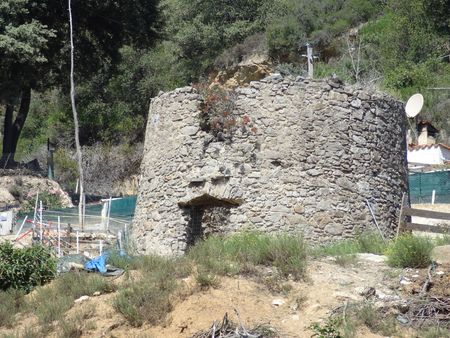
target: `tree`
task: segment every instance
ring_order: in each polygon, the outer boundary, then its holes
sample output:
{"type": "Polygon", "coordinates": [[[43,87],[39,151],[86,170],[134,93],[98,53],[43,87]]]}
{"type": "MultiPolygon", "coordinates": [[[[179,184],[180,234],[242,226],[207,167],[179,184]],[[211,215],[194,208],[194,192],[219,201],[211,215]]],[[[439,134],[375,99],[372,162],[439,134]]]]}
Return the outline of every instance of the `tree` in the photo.
{"type": "MultiPolygon", "coordinates": [[[[19,138],[29,111],[32,90],[39,91],[57,86],[68,87],[69,48],[68,10],[66,1],[52,0],[3,0],[0,4],[0,103],[5,110],[2,157],[0,161],[2,165],[14,166],[14,156],[19,138]]],[[[78,78],[87,78],[105,65],[109,66],[117,64],[119,57],[119,48],[125,44],[145,46],[151,45],[158,33],[160,26],[158,11],[158,0],[92,0],[73,3],[74,30],[76,50],[75,62],[78,78]]]]}
{"type": "Polygon", "coordinates": [[[428,18],[438,30],[441,33],[448,35],[450,34],[450,15],[449,17],[450,9],[450,0],[427,0],[429,1],[424,1],[424,5],[426,13],[428,18]]]}
{"type": "Polygon", "coordinates": [[[250,35],[264,30],[264,26],[262,22],[264,16],[261,12],[262,7],[272,0],[200,0],[196,1],[186,0],[163,0],[167,24],[166,31],[168,39],[173,42],[179,55],[179,60],[186,72],[185,76],[190,80],[198,80],[198,77],[205,74],[216,58],[223,50],[241,42],[250,35]]]}

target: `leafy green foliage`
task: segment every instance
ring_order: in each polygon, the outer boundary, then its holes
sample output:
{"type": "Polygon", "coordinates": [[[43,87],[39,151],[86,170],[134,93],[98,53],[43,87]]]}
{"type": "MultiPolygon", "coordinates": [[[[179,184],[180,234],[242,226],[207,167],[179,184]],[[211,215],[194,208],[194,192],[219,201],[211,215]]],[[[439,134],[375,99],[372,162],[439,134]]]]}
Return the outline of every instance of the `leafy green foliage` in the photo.
{"type": "Polygon", "coordinates": [[[431,252],[433,248],[433,243],[429,238],[416,236],[409,234],[400,237],[390,245],[387,251],[388,261],[389,265],[396,267],[407,268],[405,267],[418,268],[427,267],[431,262],[431,252]]]}
{"type": "MultiPolygon", "coordinates": [[[[23,180],[19,177],[15,179],[14,185],[9,188],[10,193],[20,202],[20,207],[22,212],[28,212],[34,209],[35,202],[36,198],[36,194],[29,191],[27,186],[23,186],[23,180]]],[[[57,190],[43,191],[39,193],[39,199],[43,202],[43,206],[47,209],[59,209],[63,207],[62,200],[62,191],[55,189],[57,190]]]]}
{"type": "Polygon", "coordinates": [[[56,179],[64,189],[69,189],[74,191],[76,187],[76,183],[78,175],[78,168],[77,163],[67,148],[58,148],[54,154],[55,176],[56,179]]]}
{"type": "Polygon", "coordinates": [[[337,321],[335,320],[329,319],[324,323],[320,323],[316,322],[311,325],[310,328],[314,333],[313,333],[312,337],[321,338],[343,338],[343,337],[339,331],[337,321]]]}
{"type": "Polygon", "coordinates": [[[27,247],[22,249],[13,247],[10,242],[4,242],[0,244],[0,290],[6,290],[10,288],[19,289],[28,292],[35,286],[44,284],[54,278],[56,271],[56,262],[49,249],[42,246],[37,246],[27,247]]]}
{"type": "MultiPolygon", "coordinates": [[[[368,328],[371,332],[385,336],[396,336],[398,333],[398,328],[395,316],[389,313],[385,313],[376,308],[372,302],[368,301],[361,301],[363,302],[349,303],[345,304],[345,312],[334,314],[327,320],[335,325],[335,330],[341,333],[341,337],[350,338],[358,337],[358,329],[364,327],[368,328]]],[[[325,329],[326,325],[322,328],[325,329]]]]}
{"type": "MultiPolygon", "coordinates": [[[[5,0],[0,7],[0,104],[6,105],[4,124],[3,147],[3,162],[10,153],[15,154],[18,140],[29,112],[31,90],[43,92],[56,86],[67,89],[68,85],[67,77],[69,66],[67,57],[69,40],[67,34],[67,3],[53,0],[40,1],[22,0],[5,0]],[[13,114],[20,102],[20,106],[13,122],[13,114]]],[[[118,63],[120,48],[126,44],[138,44],[146,47],[150,46],[156,36],[160,22],[157,9],[158,0],[120,0],[118,1],[91,1],[79,6],[73,6],[75,32],[76,58],[77,70],[76,75],[79,79],[90,78],[101,68],[111,68],[118,63]],[[87,54],[90,57],[80,57],[87,54]]]]}
{"type": "Polygon", "coordinates": [[[213,63],[215,58],[226,48],[242,41],[248,36],[260,30],[263,26],[262,19],[264,13],[260,13],[261,6],[269,1],[265,0],[252,0],[220,1],[209,0],[194,2],[186,0],[164,0],[163,4],[166,21],[166,34],[173,43],[180,56],[179,61],[185,70],[186,78],[190,81],[198,79],[213,63]]]}
{"type": "MultiPolygon", "coordinates": [[[[274,63],[281,63],[278,70],[288,74],[302,73],[304,66],[304,46],[306,42],[312,43],[319,58],[315,66],[315,77],[326,77],[336,73],[343,81],[378,85],[404,101],[413,93],[420,91],[426,93],[425,107],[421,115],[424,119],[432,119],[437,127],[443,129],[439,140],[445,143],[450,140],[450,120],[446,112],[450,106],[447,92],[425,90],[429,87],[446,87],[450,80],[448,39],[450,32],[448,14],[449,0],[389,0],[320,0],[316,1],[298,0],[258,0],[214,1],[162,0],[157,8],[157,1],[143,0],[123,1],[102,3],[95,1],[84,6],[74,6],[77,45],[79,49],[77,57],[77,79],[82,143],[92,145],[99,141],[111,144],[141,141],[144,135],[149,102],[157,93],[202,80],[215,67],[222,68],[240,62],[250,44],[246,39],[253,37],[252,46],[258,43],[268,49],[274,63]],[[359,66],[358,73],[353,67],[356,60],[359,66]],[[154,38],[157,32],[161,33],[158,42],[154,38]]],[[[30,85],[34,90],[30,111],[18,149],[26,153],[44,142],[49,137],[66,146],[71,145],[72,133],[71,111],[67,97],[67,60],[62,53],[66,52],[67,38],[65,8],[53,0],[44,1],[33,7],[31,0],[5,0],[0,10],[0,57],[0,76],[1,102],[18,105],[24,85],[30,85]]]]}

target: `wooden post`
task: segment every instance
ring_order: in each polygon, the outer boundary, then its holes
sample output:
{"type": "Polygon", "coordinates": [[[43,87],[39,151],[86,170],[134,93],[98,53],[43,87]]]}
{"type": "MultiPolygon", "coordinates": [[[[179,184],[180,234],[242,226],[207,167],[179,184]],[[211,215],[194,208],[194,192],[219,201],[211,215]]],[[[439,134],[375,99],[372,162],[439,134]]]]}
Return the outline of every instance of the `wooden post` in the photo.
{"type": "Polygon", "coordinates": [[[108,211],[107,215],[106,228],[107,232],[109,230],[110,216],[112,201],[112,197],[110,197],[108,204],[108,211]]]}
{"type": "Polygon", "coordinates": [[[435,203],[435,193],[436,193],[434,189],[432,192],[432,199],[431,204],[434,205],[435,203]]]}
{"type": "Polygon", "coordinates": [[[82,218],[82,229],[84,229],[85,223],[85,214],[86,200],[86,196],[87,195],[83,194],[83,201],[82,218]]]}
{"type": "Polygon", "coordinates": [[[119,251],[122,251],[122,235],[121,231],[118,231],[117,236],[118,241],[119,251]]]}
{"type": "Polygon", "coordinates": [[[126,247],[128,243],[128,235],[127,224],[125,224],[124,229],[124,240],[126,247]]]}
{"type": "Polygon", "coordinates": [[[76,252],[78,255],[80,250],[79,239],[79,231],[76,231],[76,252]]]}
{"type": "Polygon", "coordinates": [[[313,50],[312,46],[308,43],[306,44],[307,50],[307,56],[308,74],[308,78],[310,78],[312,79],[314,75],[313,62],[313,50]]]}
{"type": "Polygon", "coordinates": [[[39,201],[40,206],[39,209],[39,218],[40,234],[40,243],[43,244],[43,222],[42,209],[43,209],[42,205],[42,201],[39,201]]]}

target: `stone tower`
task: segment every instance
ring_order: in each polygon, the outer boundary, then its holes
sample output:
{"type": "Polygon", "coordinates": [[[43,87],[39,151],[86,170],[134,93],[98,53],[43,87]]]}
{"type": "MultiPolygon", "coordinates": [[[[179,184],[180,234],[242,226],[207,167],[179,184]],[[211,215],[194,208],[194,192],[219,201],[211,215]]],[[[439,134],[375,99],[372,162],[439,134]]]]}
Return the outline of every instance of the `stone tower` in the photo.
{"type": "Polygon", "coordinates": [[[148,120],[137,207],[132,229],[132,236],[139,251],[169,255],[182,253],[199,238],[209,233],[232,233],[246,229],[267,232],[303,233],[308,242],[320,243],[352,237],[366,229],[376,229],[367,203],[369,203],[385,236],[392,236],[396,228],[402,195],[407,189],[405,124],[403,105],[384,94],[325,81],[285,78],[276,74],[236,90],[233,115],[240,121],[231,138],[221,138],[201,128],[201,98],[195,89],[188,87],[162,94],[152,100],[148,120]]]}

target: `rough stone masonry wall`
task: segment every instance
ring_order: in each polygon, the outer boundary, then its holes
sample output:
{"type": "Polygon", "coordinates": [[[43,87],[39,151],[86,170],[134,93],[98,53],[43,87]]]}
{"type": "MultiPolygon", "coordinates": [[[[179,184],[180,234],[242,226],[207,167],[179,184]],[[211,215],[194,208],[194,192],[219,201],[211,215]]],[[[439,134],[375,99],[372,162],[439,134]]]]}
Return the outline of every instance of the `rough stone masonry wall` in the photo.
{"type": "Polygon", "coordinates": [[[407,183],[404,112],[402,104],[381,93],[324,81],[286,78],[276,74],[257,82],[251,82],[249,87],[237,89],[236,115],[249,117],[256,131],[240,128],[235,133],[231,142],[218,142],[208,133],[199,128],[199,111],[200,97],[193,88],[187,87],[159,95],[151,101],[136,213],[132,229],[132,236],[138,249],[143,252],[165,254],[182,254],[193,239],[193,219],[209,213],[209,219],[215,219],[213,229],[201,229],[207,232],[221,232],[230,233],[247,229],[254,229],[270,233],[274,232],[303,233],[310,242],[319,243],[351,237],[365,229],[376,229],[366,202],[370,202],[380,227],[386,235],[392,236],[395,231],[402,194],[407,191],[407,183]],[[216,218],[213,210],[219,210],[216,218]]]}

